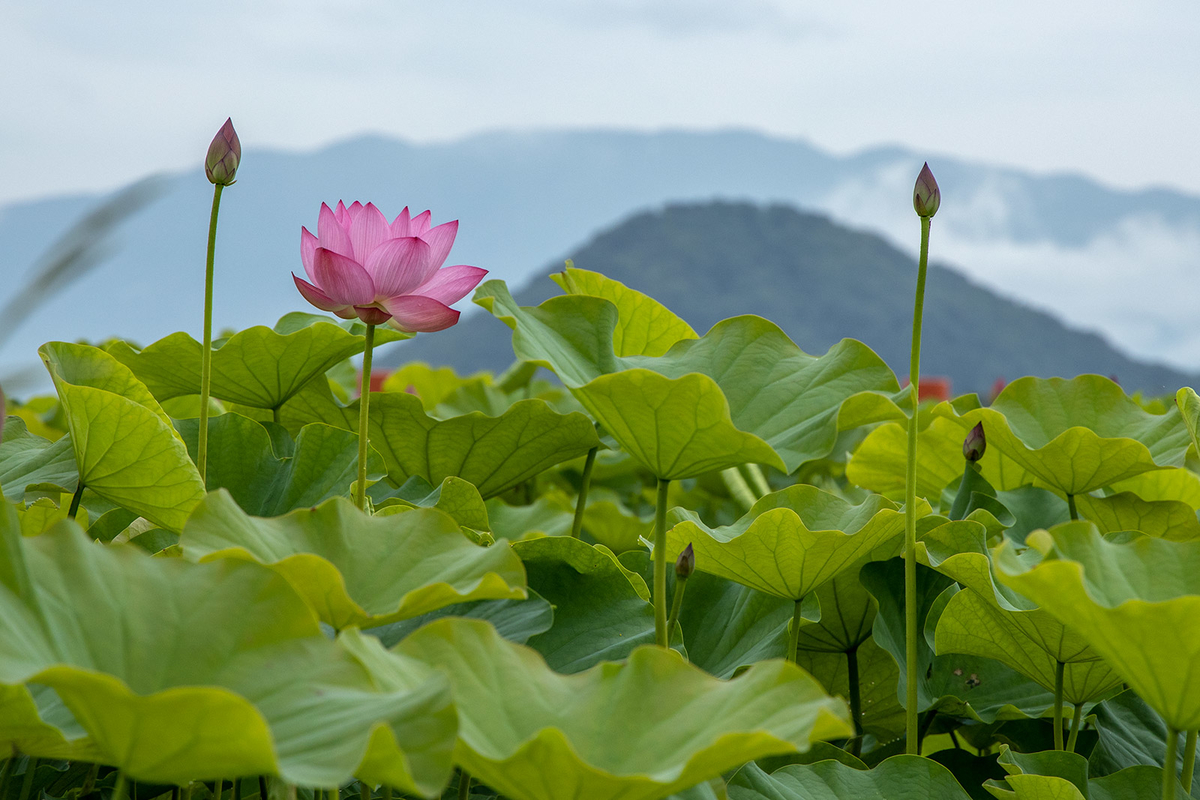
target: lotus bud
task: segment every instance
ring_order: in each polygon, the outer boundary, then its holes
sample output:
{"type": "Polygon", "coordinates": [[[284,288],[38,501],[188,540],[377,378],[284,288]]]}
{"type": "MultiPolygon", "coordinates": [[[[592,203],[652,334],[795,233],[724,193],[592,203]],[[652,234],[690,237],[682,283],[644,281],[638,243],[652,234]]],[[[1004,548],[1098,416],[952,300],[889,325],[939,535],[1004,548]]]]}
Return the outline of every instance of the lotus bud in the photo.
{"type": "Polygon", "coordinates": [[[918,177],[914,188],[913,201],[914,208],[917,214],[922,217],[933,218],[940,205],[940,189],[927,163],[925,163],[918,177]]]}
{"type": "Polygon", "coordinates": [[[215,185],[229,186],[234,183],[241,156],[240,142],[230,119],[227,120],[210,143],[205,163],[205,170],[208,180],[215,185]]]}
{"type": "Polygon", "coordinates": [[[693,574],[695,567],[695,555],[690,542],[685,549],[678,556],[675,566],[675,573],[678,579],[682,580],[686,580],[693,574]]]}
{"type": "Polygon", "coordinates": [[[982,423],[978,423],[970,432],[964,441],[963,446],[963,453],[965,458],[972,463],[979,461],[984,455],[986,448],[986,439],[982,423]]]}

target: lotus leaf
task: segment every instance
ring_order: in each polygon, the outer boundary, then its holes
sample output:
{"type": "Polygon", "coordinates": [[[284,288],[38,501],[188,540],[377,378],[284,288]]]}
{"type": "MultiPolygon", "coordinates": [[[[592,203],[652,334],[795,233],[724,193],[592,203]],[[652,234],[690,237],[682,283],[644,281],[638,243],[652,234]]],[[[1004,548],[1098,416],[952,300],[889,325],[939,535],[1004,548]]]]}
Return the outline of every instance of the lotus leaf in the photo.
{"type": "MultiPolygon", "coordinates": [[[[288,315],[273,329],[257,326],[238,332],[223,342],[212,354],[212,396],[232,403],[263,409],[278,409],[314,378],[364,349],[365,336],[351,332],[325,318],[312,315],[288,315]]],[[[200,395],[202,345],[186,333],[177,332],[138,351],[120,340],[109,347],[109,352],[136,375],[160,401],[183,396],[200,395]]],[[[387,328],[377,331],[377,344],[401,337],[387,328]]]]}
{"type": "MultiPolygon", "coordinates": [[[[1157,800],[1161,798],[1162,771],[1155,767],[1133,767],[1104,777],[1089,779],[1087,761],[1077,754],[1059,751],[1025,754],[1017,753],[1005,747],[997,760],[1010,774],[1002,781],[989,781],[984,785],[994,797],[1020,800],[1157,800]]],[[[1187,796],[1180,787],[1179,795],[1187,796]]]]}
{"type": "MultiPolygon", "coordinates": [[[[1126,691],[1098,705],[1094,710],[1095,726],[1100,738],[1089,757],[1088,772],[1093,777],[1110,775],[1132,766],[1160,767],[1166,758],[1167,729],[1161,718],[1131,691],[1126,691]]],[[[1176,751],[1176,769],[1182,773],[1185,757],[1184,742],[1185,734],[1177,734],[1176,751]]],[[[1191,797],[1200,796],[1200,782],[1193,782],[1191,797]]]]}
{"type": "Polygon", "coordinates": [[[442,669],[450,677],[461,717],[456,761],[469,773],[512,800],[605,800],[657,800],[759,757],[809,748],[814,741],[845,736],[849,731],[844,704],[825,695],[811,676],[783,661],[760,662],[733,681],[720,681],[685,663],[677,654],[655,646],[636,648],[625,662],[603,664],[577,675],[562,676],[549,669],[538,653],[503,640],[486,622],[449,619],[432,623],[401,642],[393,651],[442,669]]]}
{"type": "Polygon", "coordinates": [[[969,800],[970,796],[962,788],[948,769],[932,760],[914,755],[900,755],[887,759],[873,770],[859,770],[831,760],[809,765],[790,765],[768,774],[754,764],[749,764],[737,772],[730,782],[728,791],[730,800],[934,800],[969,800]]]}
{"type": "Polygon", "coordinates": [[[994,553],[997,577],[1070,626],[1175,730],[1195,730],[1200,726],[1200,544],[1143,537],[1121,544],[1106,541],[1090,523],[1074,523],[1031,534],[1026,543],[1037,550],[1020,555],[1007,543],[994,553]]]}
{"type": "Polygon", "coordinates": [[[1125,531],[1137,531],[1151,536],[1179,541],[1200,539],[1200,522],[1194,509],[1186,503],[1174,500],[1144,500],[1132,492],[1121,492],[1104,498],[1085,494],[1076,498],[1077,507],[1081,517],[1095,523],[1102,533],[1125,531]]]}
{"type": "Polygon", "coordinates": [[[11,502],[18,502],[23,499],[28,486],[40,484],[56,485],[66,491],[74,491],[78,480],[78,468],[75,461],[74,449],[69,436],[63,436],[53,442],[30,432],[21,418],[14,416],[8,416],[3,427],[3,439],[0,443],[0,482],[5,498],[11,502]]]}
{"type": "Polygon", "coordinates": [[[793,604],[727,580],[697,571],[688,580],[679,619],[690,662],[719,678],[731,678],[742,668],[761,660],[785,657],[787,648],[789,623],[794,611],[793,604]]]}
{"type": "Polygon", "coordinates": [[[1133,477],[1114,483],[1111,487],[1114,492],[1131,492],[1145,501],[1175,501],[1182,502],[1194,509],[1200,509],[1200,476],[1186,468],[1177,468],[1145,472],[1133,477]]]}
{"type": "Polygon", "coordinates": [[[385,647],[391,647],[416,630],[438,619],[446,617],[461,617],[485,620],[495,628],[499,634],[510,641],[524,645],[532,636],[550,631],[554,617],[554,610],[549,602],[530,590],[528,600],[493,600],[475,601],[447,606],[420,616],[364,631],[379,639],[385,647]]]}
{"type": "Polygon", "coordinates": [[[526,596],[524,571],[520,560],[505,541],[486,548],[471,543],[450,516],[434,509],[414,509],[395,514],[368,517],[343,498],[334,498],[315,508],[298,510],[282,517],[265,519],[247,515],[224,490],[210,494],[192,513],[180,541],[185,557],[198,562],[229,558],[255,560],[282,574],[325,622],[338,630],[351,626],[377,626],[427,613],[449,604],[481,599],[522,599],[526,596]]]}
{"type": "MultiPolygon", "coordinates": [[[[1096,375],[1083,375],[1070,380],[1024,377],[1006,386],[989,408],[974,409],[961,414],[944,402],[933,413],[956,422],[964,433],[982,421],[987,437],[989,454],[996,450],[1028,470],[1039,483],[1068,496],[1083,494],[1154,469],[1182,465],[1190,437],[1177,409],[1161,414],[1148,413],[1111,380],[1096,375]]],[[[996,488],[1013,488],[1004,484],[996,488]]]]}
{"type": "Polygon", "coordinates": [[[383,456],[390,478],[397,486],[416,474],[435,486],[451,475],[473,483],[484,498],[493,497],[552,466],[577,457],[600,444],[593,425],[582,413],[559,414],[541,400],[518,401],[500,417],[489,417],[477,412],[440,421],[427,416],[419,398],[405,393],[373,393],[371,403],[370,442],[383,456]]]}
{"type": "Polygon", "coordinates": [[[169,530],[179,531],[192,508],[204,494],[204,485],[182,442],[156,400],[130,370],[108,354],[95,347],[55,342],[43,345],[39,351],[57,389],[67,419],[80,482],[100,497],[130,510],[169,530]]]}
{"type": "MultiPolygon", "coordinates": [[[[487,532],[491,530],[487,506],[474,485],[458,477],[446,477],[437,488],[430,486],[421,476],[413,476],[399,489],[387,494],[382,501],[378,493],[370,493],[377,508],[390,506],[436,508],[448,514],[462,527],[479,532],[487,532]]],[[[500,534],[504,538],[519,538],[500,534]]],[[[387,488],[384,483],[375,486],[387,488]]]]}
{"type": "Polygon", "coordinates": [[[456,717],[444,680],[414,662],[396,663],[391,684],[381,689],[349,650],[321,635],[314,613],[281,577],[263,567],[234,559],[200,566],[177,559],[155,559],[127,547],[97,547],[69,520],[34,538],[21,538],[11,507],[0,510],[0,685],[39,684],[55,691],[88,735],[102,760],[140,780],[178,784],[230,775],[278,774],[288,781],[319,786],[338,785],[356,774],[425,795],[438,791],[448,777],[456,717]]]}
{"type": "Polygon", "coordinates": [[[559,491],[541,495],[533,504],[512,507],[496,497],[485,502],[490,524],[495,535],[514,541],[541,536],[558,536],[570,534],[573,520],[573,506],[567,496],[559,491]]]}
{"type": "MultiPolygon", "coordinates": [[[[209,420],[207,476],[207,490],[226,489],[247,513],[262,516],[275,516],[298,508],[315,506],[334,496],[347,496],[357,475],[358,437],[350,432],[320,424],[305,425],[294,442],[284,429],[269,422],[260,423],[238,414],[223,414],[209,420]]],[[[190,453],[195,454],[199,428],[197,420],[183,420],[177,425],[190,453]]],[[[384,476],[384,463],[377,452],[370,448],[368,458],[368,478],[378,480],[384,476]]]]}
{"type": "Polygon", "coordinates": [[[675,558],[690,542],[696,555],[697,569],[732,580],[770,595],[798,601],[876,551],[887,547],[886,557],[898,552],[904,524],[903,516],[889,500],[873,495],[857,506],[813,486],[797,485],[761,498],[739,521],[728,527],[708,528],[693,511],[676,510],[671,514],[676,523],[667,533],[668,558],[675,558]]]}
{"type": "Polygon", "coordinates": [[[458,376],[451,367],[434,368],[424,362],[410,362],[393,371],[384,381],[382,388],[384,392],[406,392],[414,394],[422,400],[425,411],[432,414],[435,408],[453,393],[469,383],[490,383],[490,375],[482,373],[465,378],[458,376]]]}
{"type": "Polygon", "coordinates": [[[891,371],[865,344],[845,339],[820,359],[802,352],[776,325],[757,317],[738,317],[719,323],[701,339],[682,338],[660,357],[614,351],[615,331],[639,328],[638,342],[665,341],[674,322],[667,318],[661,331],[644,322],[621,321],[621,306],[604,297],[570,295],[553,298],[536,308],[520,308],[501,281],[489,281],[476,290],[476,301],[514,329],[513,345],[518,358],[551,368],[595,419],[639,462],[662,479],[685,478],[743,463],[765,463],[788,471],[831,452],[840,429],[904,415],[891,398],[899,388],[891,371]]]}
{"type": "Polygon", "coordinates": [[[1055,690],[1059,665],[1063,664],[1063,696],[1070,704],[1083,704],[1097,700],[1121,684],[1121,680],[1079,634],[1027,599],[993,580],[991,563],[982,526],[969,521],[947,523],[925,534],[921,541],[926,554],[924,561],[966,587],[951,595],[936,624],[935,649],[939,655],[952,653],[988,657],[1004,663],[1048,690],[1055,690]]]}
{"type": "Polygon", "coordinates": [[[512,545],[525,563],[530,587],[550,602],[555,608],[554,626],[548,631],[531,638],[528,644],[541,653],[554,670],[566,673],[582,671],[601,661],[624,659],[635,646],[654,642],[654,615],[646,582],[640,575],[625,568],[607,548],[591,545],[570,537],[536,537],[512,545]]]}
{"type": "Polygon", "coordinates": [[[0,708],[5,709],[0,721],[0,757],[9,758],[21,753],[35,753],[47,758],[91,761],[103,757],[87,737],[87,733],[77,722],[52,689],[38,685],[25,686],[0,684],[0,708]]]}
{"type": "Polygon", "coordinates": [[[796,663],[815,677],[829,694],[845,698],[850,698],[849,671],[849,656],[855,657],[859,686],[861,715],[860,724],[863,731],[882,742],[893,741],[904,735],[906,722],[904,708],[897,694],[899,675],[896,663],[890,654],[869,638],[864,643],[853,649],[852,653],[802,650],[798,650],[796,663]]]}

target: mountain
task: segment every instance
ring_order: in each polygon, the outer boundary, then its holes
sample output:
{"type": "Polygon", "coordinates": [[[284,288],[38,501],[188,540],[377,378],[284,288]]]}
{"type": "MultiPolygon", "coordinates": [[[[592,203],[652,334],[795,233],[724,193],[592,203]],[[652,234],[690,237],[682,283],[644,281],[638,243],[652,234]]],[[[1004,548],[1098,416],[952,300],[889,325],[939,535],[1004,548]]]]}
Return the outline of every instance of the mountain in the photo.
{"type": "MultiPolygon", "coordinates": [[[[778,323],[805,351],[819,355],[843,337],[858,338],[872,347],[901,375],[907,374],[917,262],[875,234],[852,230],[821,215],[804,213],[783,205],[715,202],[671,205],[660,211],[641,213],[600,234],[570,256],[577,267],[601,272],[660,300],[702,333],[723,317],[756,313],[778,323]]],[[[997,378],[1069,376],[1089,372],[1115,376],[1128,388],[1170,394],[1184,384],[1194,385],[1198,376],[1135,361],[1113,349],[1101,336],[1067,327],[1052,316],[1000,297],[949,268],[933,263],[927,277],[922,360],[923,374],[950,377],[955,392],[987,392],[997,378]]],[[[382,366],[416,359],[454,366],[461,371],[500,370],[512,360],[509,328],[489,315],[476,314],[447,331],[396,344],[376,361],[382,366]]],[[[560,292],[556,284],[540,275],[515,294],[522,305],[533,305],[560,292]]],[[[546,267],[546,274],[562,267],[557,264],[546,267]]]]}
{"type": "MultiPolygon", "coordinates": [[[[246,148],[237,184],[224,192],[217,244],[215,323],[218,329],[271,323],[284,313],[305,307],[288,274],[299,269],[299,226],[315,224],[320,201],[370,199],[392,216],[405,205],[432,209],[435,222],[456,218],[462,222],[452,262],[479,265],[516,285],[589,237],[636,212],[662,208],[666,203],[720,199],[785,203],[826,213],[835,221],[874,231],[912,255],[919,229],[910,204],[912,182],[925,156],[890,147],[837,156],[801,142],[744,131],[591,131],[484,134],[449,143],[417,144],[377,137],[354,138],[311,153],[288,153],[246,148]]],[[[932,253],[999,294],[1051,312],[1074,326],[1098,330],[1123,351],[1149,361],[1200,369],[1200,328],[1193,321],[1200,298],[1200,199],[1176,192],[1113,190],[1077,176],[1041,176],[930,155],[944,198],[933,227],[932,253]]],[[[43,307],[0,349],[0,381],[24,366],[42,375],[35,348],[48,339],[124,337],[145,343],[182,328],[199,335],[206,233],[212,189],[198,168],[164,178],[162,196],[126,221],[114,238],[115,255],[43,307]]],[[[41,251],[102,197],[78,195],[0,207],[0,306],[16,293],[41,251]]]]}

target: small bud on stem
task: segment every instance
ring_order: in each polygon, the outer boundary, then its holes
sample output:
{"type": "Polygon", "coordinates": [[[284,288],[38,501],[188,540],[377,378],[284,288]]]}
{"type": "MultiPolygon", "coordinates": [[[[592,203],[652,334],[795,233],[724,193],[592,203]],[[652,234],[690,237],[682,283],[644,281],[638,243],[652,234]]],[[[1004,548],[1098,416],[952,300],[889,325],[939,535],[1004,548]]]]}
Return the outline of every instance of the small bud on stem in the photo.
{"type": "Polygon", "coordinates": [[[919,216],[931,218],[935,215],[940,205],[940,189],[927,163],[925,163],[918,177],[914,188],[913,201],[914,209],[919,216]]]}
{"type": "Polygon", "coordinates": [[[964,441],[963,446],[963,454],[966,459],[973,463],[979,461],[983,456],[986,450],[986,438],[981,421],[972,429],[964,441]]]}
{"type": "Polygon", "coordinates": [[[229,186],[234,183],[241,156],[240,142],[232,124],[231,119],[227,119],[210,144],[205,163],[205,170],[208,180],[215,185],[229,186]]]}
{"type": "Polygon", "coordinates": [[[691,544],[689,543],[685,549],[678,556],[675,566],[675,572],[678,579],[683,580],[688,579],[694,571],[695,567],[695,555],[691,544]]]}

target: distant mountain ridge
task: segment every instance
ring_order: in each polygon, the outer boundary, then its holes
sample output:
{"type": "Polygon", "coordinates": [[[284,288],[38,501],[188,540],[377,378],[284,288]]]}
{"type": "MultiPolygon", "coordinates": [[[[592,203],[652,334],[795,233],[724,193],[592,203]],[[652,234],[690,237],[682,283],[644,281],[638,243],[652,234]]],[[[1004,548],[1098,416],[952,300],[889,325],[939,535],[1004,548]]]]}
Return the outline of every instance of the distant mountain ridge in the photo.
{"type": "MultiPolygon", "coordinates": [[[[674,204],[660,211],[637,214],[594,238],[571,255],[576,267],[600,272],[658,299],[703,333],[723,317],[756,313],[775,322],[805,351],[819,355],[842,338],[857,338],[872,347],[901,375],[906,376],[917,262],[874,234],[852,230],[821,216],[780,205],[759,206],[747,203],[674,204]]],[[[922,362],[922,374],[950,377],[955,393],[987,392],[997,378],[1013,379],[1027,374],[1047,377],[1094,373],[1116,376],[1128,390],[1142,389],[1157,394],[1171,393],[1199,377],[1163,367],[1143,364],[1116,351],[1099,335],[1070,329],[1051,316],[1000,297],[951,270],[933,262],[927,280],[922,362]]],[[[450,330],[393,345],[376,360],[382,366],[413,360],[452,365],[461,371],[502,370],[513,358],[508,327],[488,315],[474,314],[450,330]]],[[[521,305],[534,305],[561,292],[552,281],[539,275],[514,293],[521,305]]],[[[557,263],[546,268],[546,274],[562,267],[557,263]]]]}
{"type": "MultiPolygon", "coordinates": [[[[218,329],[270,324],[286,312],[306,308],[288,273],[299,270],[299,226],[314,224],[321,201],[372,200],[391,216],[407,205],[432,209],[435,222],[458,218],[461,223],[451,262],[478,265],[517,286],[597,233],[636,213],[674,203],[719,199],[786,204],[825,213],[838,222],[879,232],[907,253],[915,250],[917,225],[908,199],[923,156],[896,148],[877,148],[841,157],[804,143],[746,131],[581,131],[482,134],[451,143],[417,144],[380,137],[361,137],[308,153],[271,152],[247,145],[237,183],[223,194],[217,246],[215,324],[218,329]]],[[[1174,191],[1116,191],[1078,176],[1040,176],[932,155],[944,199],[934,224],[932,253],[996,292],[1050,311],[1074,325],[1100,330],[1126,354],[1200,369],[1200,326],[1193,322],[1200,295],[1200,199],[1174,191]]],[[[0,381],[24,366],[45,378],[35,349],[48,339],[124,337],[146,344],[181,328],[199,336],[206,231],[212,188],[198,168],[168,178],[166,193],[120,228],[116,255],[56,298],[18,330],[0,353],[0,381]]],[[[0,207],[0,304],[15,292],[36,256],[99,198],[76,195],[0,207]]]]}

